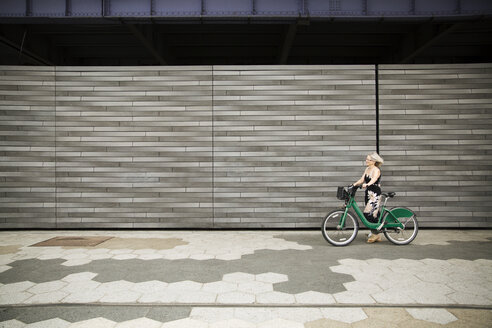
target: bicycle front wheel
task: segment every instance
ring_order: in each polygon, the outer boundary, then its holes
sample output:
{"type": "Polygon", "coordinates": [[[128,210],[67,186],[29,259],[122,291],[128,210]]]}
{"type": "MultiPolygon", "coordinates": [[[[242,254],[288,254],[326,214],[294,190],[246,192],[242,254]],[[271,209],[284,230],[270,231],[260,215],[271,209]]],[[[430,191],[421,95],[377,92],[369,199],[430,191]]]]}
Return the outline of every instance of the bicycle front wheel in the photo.
{"type": "Polygon", "coordinates": [[[340,220],[346,210],[340,208],[339,210],[335,210],[327,214],[323,221],[321,229],[324,238],[331,244],[335,246],[343,246],[347,245],[352,242],[355,238],[357,234],[359,226],[358,225],[358,221],[348,212],[345,221],[344,227],[340,227],[340,220]]]}
{"type": "MultiPolygon", "coordinates": [[[[406,245],[412,242],[416,237],[418,233],[418,223],[416,219],[416,215],[410,210],[401,206],[400,209],[404,209],[414,214],[410,217],[398,217],[398,215],[395,215],[399,222],[403,225],[403,229],[401,228],[385,228],[384,233],[385,237],[391,242],[397,245],[406,245]]],[[[392,208],[390,211],[394,213],[398,213],[398,208],[392,208]],[[392,211],[397,210],[394,212],[392,211]]],[[[390,214],[386,213],[384,220],[386,221],[386,217],[390,214]]]]}

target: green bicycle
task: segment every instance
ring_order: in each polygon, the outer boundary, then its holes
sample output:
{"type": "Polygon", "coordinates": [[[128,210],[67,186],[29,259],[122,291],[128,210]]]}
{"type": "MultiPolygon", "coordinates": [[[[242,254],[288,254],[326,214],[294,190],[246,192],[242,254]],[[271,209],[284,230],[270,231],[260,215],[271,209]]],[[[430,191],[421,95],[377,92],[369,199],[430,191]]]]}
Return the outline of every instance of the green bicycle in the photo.
{"type": "Polygon", "coordinates": [[[360,220],[367,228],[382,231],[387,239],[391,242],[397,245],[406,245],[413,241],[416,237],[418,232],[418,225],[415,213],[409,209],[404,207],[396,207],[389,209],[386,208],[386,203],[389,198],[393,198],[397,193],[391,192],[382,194],[385,198],[384,204],[381,206],[379,218],[377,223],[372,223],[367,220],[357,204],[355,200],[355,195],[359,186],[351,186],[347,187],[338,187],[337,198],[345,201],[345,205],[341,208],[328,213],[324,219],[321,227],[323,236],[329,243],[335,246],[345,246],[351,243],[355,239],[359,229],[359,225],[358,220],[348,211],[352,208],[360,220]]]}

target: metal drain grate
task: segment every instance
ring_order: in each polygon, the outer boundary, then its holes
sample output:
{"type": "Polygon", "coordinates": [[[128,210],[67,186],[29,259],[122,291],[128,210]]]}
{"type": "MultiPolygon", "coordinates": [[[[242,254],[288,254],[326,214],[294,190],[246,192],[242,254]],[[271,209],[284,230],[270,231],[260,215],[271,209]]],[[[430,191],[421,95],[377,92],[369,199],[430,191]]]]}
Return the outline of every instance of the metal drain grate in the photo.
{"type": "Polygon", "coordinates": [[[91,247],[96,246],[114,237],[99,236],[95,237],[91,236],[86,237],[74,236],[68,236],[66,237],[57,237],[38,243],[31,245],[31,247],[36,247],[59,246],[65,246],[84,247],[82,246],[91,247]]]}

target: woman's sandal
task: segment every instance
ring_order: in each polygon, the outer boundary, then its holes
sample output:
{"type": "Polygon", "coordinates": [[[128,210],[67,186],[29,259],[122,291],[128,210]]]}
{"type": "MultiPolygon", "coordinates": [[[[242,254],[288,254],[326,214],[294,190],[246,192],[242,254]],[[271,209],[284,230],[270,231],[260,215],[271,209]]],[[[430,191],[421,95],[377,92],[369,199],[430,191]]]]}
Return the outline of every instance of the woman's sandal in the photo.
{"type": "Polygon", "coordinates": [[[381,234],[372,234],[371,237],[368,238],[367,243],[381,242],[382,240],[381,234]]]}

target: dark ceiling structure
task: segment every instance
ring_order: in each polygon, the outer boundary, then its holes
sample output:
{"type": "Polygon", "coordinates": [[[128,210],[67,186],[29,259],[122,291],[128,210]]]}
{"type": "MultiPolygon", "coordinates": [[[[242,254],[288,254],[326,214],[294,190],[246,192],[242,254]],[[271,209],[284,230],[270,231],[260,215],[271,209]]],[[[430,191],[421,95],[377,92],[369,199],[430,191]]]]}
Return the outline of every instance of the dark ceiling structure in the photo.
{"type": "Polygon", "coordinates": [[[461,63],[492,62],[492,1],[476,0],[285,0],[146,0],[139,1],[118,0],[1,0],[0,5],[0,65],[213,65],[336,64],[461,63]]]}

